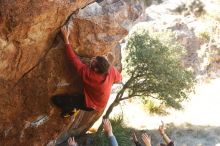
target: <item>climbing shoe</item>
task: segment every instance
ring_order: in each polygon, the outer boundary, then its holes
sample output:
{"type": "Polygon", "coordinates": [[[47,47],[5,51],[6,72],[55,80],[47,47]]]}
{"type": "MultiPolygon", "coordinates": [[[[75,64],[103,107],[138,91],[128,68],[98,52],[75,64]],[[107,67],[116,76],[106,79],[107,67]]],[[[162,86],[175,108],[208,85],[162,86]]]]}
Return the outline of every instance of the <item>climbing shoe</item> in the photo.
{"type": "Polygon", "coordinates": [[[69,116],[74,116],[74,118],[75,118],[79,111],[80,110],[74,109],[73,110],[68,112],[64,111],[61,113],[61,117],[66,118],[71,117],[69,116]]]}
{"type": "Polygon", "coordinates": [[[74,111],[70,111],[70,112],[63,111],[62,113],[61,111],[61,117],[66,118],[71,116],[74,115],[74,111]]]}

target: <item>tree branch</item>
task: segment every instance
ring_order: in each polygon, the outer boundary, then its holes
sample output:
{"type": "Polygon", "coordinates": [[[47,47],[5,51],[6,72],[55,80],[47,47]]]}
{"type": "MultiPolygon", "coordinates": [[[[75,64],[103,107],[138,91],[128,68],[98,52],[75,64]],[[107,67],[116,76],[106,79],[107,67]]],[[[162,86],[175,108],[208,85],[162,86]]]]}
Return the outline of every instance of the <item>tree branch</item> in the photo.
{"type": "Polygon", "coordinates": [[[121,98],[120,101],[126,100],[131,98],[135,96],[126,96],[128,97],[121,98]]]}

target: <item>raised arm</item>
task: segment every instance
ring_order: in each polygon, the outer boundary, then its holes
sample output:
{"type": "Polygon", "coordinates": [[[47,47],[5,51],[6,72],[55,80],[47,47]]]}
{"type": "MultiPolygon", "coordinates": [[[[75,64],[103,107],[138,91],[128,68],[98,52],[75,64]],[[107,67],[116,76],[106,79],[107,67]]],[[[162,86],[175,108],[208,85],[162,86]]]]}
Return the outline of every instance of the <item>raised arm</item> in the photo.
{"type": "Polygon", "coordinates": [[[138,140],[136,135],[134,131],[132,132],[132,136],[133,142],[134,142],[136,146],[143,146],[138,140]]]}
{"type": "Polygon", "coordinates": [[[65,44],[69,44],[69,38],[70,32],[68,28],[69,27],[63,26],[61,29],[61,30],[65,44]]]}
{"type": "Polygon", "coordinates": [[[142,139],[145,145],[146,146],[151,146],[151,138],[147,133],[143,133],[142,135],[142,139]]]}
{"type": "Polygon", "coordinates": [[[78,146],[77,142],[75,141],[74,137],[70,137],[68,140],[68,146],[78,146]]]}
{"type": "Polygon", "coordinates": [[[167,145],[171,143],[172,142],[170,138],[169,138],[165,132],[165,127],[163,121],[161,121],[162,123],[159,127],[159,131],[161,135],[163,138],[163,139],[167,145]]]}
{"type": "Polygon", "coordinates": [[[69,42],[69,38],[70,32],[68,28],[64,26],[61,29],[62,35],[63,33],[63,37],[66,47],[66,52],[68,57],[71,62],[71,63],[74,67],[79,75],[81,75],[82,68],[86,65],[84,64],[83,64],[76,54],[75,51],[74,52],[69,42]]]}
{"type": "Polygon", "coordinates": [[[116,139],[114,135],[113,136],[112,127],[110,121],[107,119],[103,119],[103,127],[104,131],[107,136],[109,140],[110,145],[113,146],[118,146],[117,140],[116,139]]]}

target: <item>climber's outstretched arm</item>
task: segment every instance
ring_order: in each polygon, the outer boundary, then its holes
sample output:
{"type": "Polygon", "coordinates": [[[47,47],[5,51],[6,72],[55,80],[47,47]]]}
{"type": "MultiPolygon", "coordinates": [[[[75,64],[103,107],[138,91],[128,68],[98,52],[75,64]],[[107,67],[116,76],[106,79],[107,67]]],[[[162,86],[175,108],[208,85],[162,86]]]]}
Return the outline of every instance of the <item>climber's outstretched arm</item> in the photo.
{"type": "Polygon", "coordinates": [[[69,27],[63,26],[61,29],[61,31],[63,35],[63,37],[65,44],[69,44],[69,38],[70,32],[68,28],[69,27]]]}
{"type": "Polygon", "coordinates": [[[65,26],[64,25],[61,29],[62,35],[63,33],[63,38],[66,45],[66,52],[72,64],[75,68],[78,74],[81,75],[82,70],[85,65],[86,64],[83,64],[76,54],[74,50],[72,48],[69,41],[69,37],[70,33],[69,29],[65,26]]]}

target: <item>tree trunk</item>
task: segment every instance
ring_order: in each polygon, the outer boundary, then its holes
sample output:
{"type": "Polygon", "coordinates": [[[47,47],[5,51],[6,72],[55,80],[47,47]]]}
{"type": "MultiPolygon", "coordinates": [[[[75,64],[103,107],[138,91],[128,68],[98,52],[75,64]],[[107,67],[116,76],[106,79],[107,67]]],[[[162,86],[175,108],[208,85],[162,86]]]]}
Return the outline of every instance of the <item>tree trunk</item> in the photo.
{"type": "Polygon", "coordinates": [[[115,100],[113,102],[109,107],[104,116],[104,118],[108,118],[114,107],[118,105],[120,102],[123,96],[125,91],[128,89],[130,84],[133,80],[133,76],[131,77],[130,77],[128,81],[123,85],[123,87],[118,93],[115,100]]]}
{"type": "MultiPolygon", "coordinates": [[[[114,108],[116,106],[119,104],[120,100],[118,101],[116,98],[113,103],[110,105],[105,114],[103,117],[105,119],[107,119],[114,108]]],[[[102,126],[100,125],[97,131],[98,132],[100,132],[102,130],[102,126]]]]}
{"type": "MultiPolygon", "coordinates": [[[[129,82],[126,82],[126,83],[123,87],[118,93],[115,100],[113,102],[109,107],[106,112],[104,116],[102,117],[106,119],[109,118],[110,113],[113,111],[114,107],[118,105],[120,102],[126,89],[127,89],[127,83],[129,82]]],[[[98,132],[102,131],[101,130],[101,127],[103,126],[100,125],[97,131],[98,132]]]]}
{"type": "Polygon", "coordinates": [[[120,100],[115,99],[114,101],[110,106],[103,117],[104,118],[106,119],[110,117],[109,116],[115,106],[117,106],[120,102],[120,100]]]}

